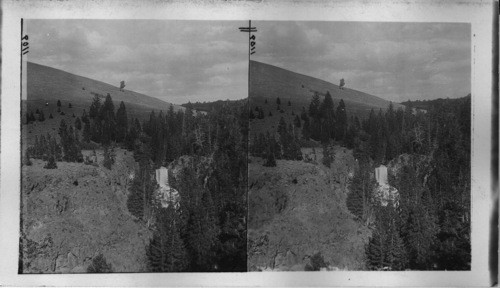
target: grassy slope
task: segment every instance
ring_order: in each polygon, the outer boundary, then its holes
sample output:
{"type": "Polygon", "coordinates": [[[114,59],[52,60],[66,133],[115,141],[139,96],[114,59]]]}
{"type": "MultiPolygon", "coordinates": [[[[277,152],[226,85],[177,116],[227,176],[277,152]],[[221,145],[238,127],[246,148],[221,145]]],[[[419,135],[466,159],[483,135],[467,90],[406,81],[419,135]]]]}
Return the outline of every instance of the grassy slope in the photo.
{"type": "MultiPolygon", "coordinates": [[[[145,113],[149,113],[153,109],[157,111],[161,110],[165,111],[169,108],[170,103],[142,94],[128,90],[120,91],[119,87],[88,78],[76,75],[60,70],[30,62],[28,62],[27,69],[27,94],[28,110],[45,109],[45,103],[48,102],[50,107],[55,107],[58,99],[66,103],[64,107],[67,107],[67,103],[72,103],[74,109],[78,110],[80,114],[83,109],[88,109],[94,96],[91,92],[97,93],[106,96],[107,92],[112,96],[116,110],[121,100],[125,103],[129,113],[134,117],[138,117],[142,118],[145,113]]],[[[175,110],[184,109],[180,106],[174,105],[175,110]]]]}
{"type": "MultiPolygon", "coordinates": [[[[372,108],[376,110],[381,108],[386,109],[390,102],[381,98],[359,91],[348,88],[342,90],[336,85],[323,80],[304,75],[270,65],[251,60],[250,65],[250,89],[249,93],[251,110],[258,106],[263,107],[265,114],[265,118],[261,120],[256,119],[251,122],[251,134],[276,129],[279,120],[282,115],[289,123],[293,118],[292,111],[296,114],[300,114],[303,106],[307,108],[315,91],[324,96],[328,90],[334,101],[335,107],[342,98],[346,105],[348,116],[353,115],[360,117],[366,117],[372,108]],[[277,96],[281,101],[281,107],[284,111],[284,114],[276,110],[277,106],[276,101],[277,96]],[[273,113],[273,117],[268,117],[269,111],[273,113]],[[288,107],[288,100],[292,105],[288,107]],[[266,98],[268,103],[264,104],[266,98]]],[[[395,109],[403,106],[399,104],[393,103],[395,109]]]]}

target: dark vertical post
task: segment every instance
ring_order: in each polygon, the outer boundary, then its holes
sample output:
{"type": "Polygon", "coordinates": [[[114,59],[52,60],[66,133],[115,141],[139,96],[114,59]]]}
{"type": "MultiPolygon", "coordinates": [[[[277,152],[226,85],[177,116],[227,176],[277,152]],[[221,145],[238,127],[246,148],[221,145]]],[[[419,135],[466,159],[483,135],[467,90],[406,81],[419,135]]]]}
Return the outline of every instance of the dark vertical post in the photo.
{"type": "Polygon", "coordinates": [[[248,52],[249,66],[250,64],[250,57],[251,49],[250,51],[251,47],[251,20],[249,20],[249,27],[248,25],[249,29],[248,30],[249,34],[248,39],[249,41],[248,50],[249,48],[248,52]]]}

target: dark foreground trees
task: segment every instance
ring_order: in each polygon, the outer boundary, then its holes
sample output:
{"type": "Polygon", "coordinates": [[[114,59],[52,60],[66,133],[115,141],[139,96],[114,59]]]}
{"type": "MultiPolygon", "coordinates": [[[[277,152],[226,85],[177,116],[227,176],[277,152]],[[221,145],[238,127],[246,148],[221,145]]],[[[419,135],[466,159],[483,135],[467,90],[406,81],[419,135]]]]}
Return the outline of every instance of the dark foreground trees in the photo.
{"type": "MultiPolygon", "coordinates": [[[[383,207],[374,202],[372,206],[375,216],[373,235],[367,248],[367,264],[370,269],[379,269],[400,270],[404,269],[421,270],[470,270],[470,244],[470,96],[458,99],[429,101],[422,103],[428,110],[416,112],[410,106],[405,110],[394,111],[392,104],[385,112],[379,111],[378,116],[373,110],[367,120],[363,121],[362,130],[354,132],[355,138],[360,137],[364,134],[368,135],[355,146],[356,153],[372,156],[361,161],[360,165],[368,165],[372,168],[380,164],[395,161],[398,165],[397,173],[389,176],[389,183],[399,191],[399,200],[396,206],[391,204],[383,207]]],[[[352,181],[347,203],[349,210],[359,218],[363,219],[361,211],[362,203],[358,187],[360,179],[370,179],[359,172],[352,181]]]]}

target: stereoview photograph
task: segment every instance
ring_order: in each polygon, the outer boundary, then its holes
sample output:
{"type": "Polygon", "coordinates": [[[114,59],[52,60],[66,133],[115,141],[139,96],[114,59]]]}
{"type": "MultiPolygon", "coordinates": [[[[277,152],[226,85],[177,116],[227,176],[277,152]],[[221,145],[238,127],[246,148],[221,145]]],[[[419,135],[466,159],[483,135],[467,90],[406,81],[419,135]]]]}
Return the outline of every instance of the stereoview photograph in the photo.
{"type": "Polygon", "coordinates": [[[246,21],[65,20],[36,20],[24,19],[24,32],[30,39],[30,53],[23,56],[23,76],[26,80],[22,102],[22,175],[19,273],[183,272],[247,271],[247,218],[248,38],[237,30],[246,21]]]}
{"type": "Polygon", "coordinates": [[[251,21],[257,32],[257,48],[250,61],[249,86],[248,247],[248,270],[255,271],[418,270],[470,270],[471,254],[470,234],[471,182],[471,30],[469,24],[334,22],[251,21]]]}

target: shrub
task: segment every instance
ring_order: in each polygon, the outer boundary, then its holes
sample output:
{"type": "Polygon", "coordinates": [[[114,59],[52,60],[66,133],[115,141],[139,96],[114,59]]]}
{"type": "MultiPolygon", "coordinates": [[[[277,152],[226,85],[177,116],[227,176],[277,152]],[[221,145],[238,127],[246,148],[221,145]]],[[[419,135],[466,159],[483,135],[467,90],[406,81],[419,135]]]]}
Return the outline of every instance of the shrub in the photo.
{"type": "Polygon", "coordinates": [[[92,262],[87,268],[87,272],[90,273],[108,273],[113,272],[111,264],[108,264],[102,253],[97,256],[93,258],[92,262]]]}
{"type": "Polygon", "coordinates": [[[47,169],[57,169],[57,164],[53,155],[51,155],[48,160],[49,161],[45,164],[44,168],[47,169]]]}
{"type": "Polygon", "coordinates": [[[305,271],[320,271],[321,268],[326,268],[328,265],[328,263],[324,261],[324,259],[320,252],[317,252],[311,257],[310,262],[305,267],[305,271]]]}
{"type": "Polygon", "coordinates": [[[28,150],[27,150],[25,154],[24,161],[24,165],[29,166],[33,165],[32,164],[32,160],[31,162],[30,157],[28,150]]]}
{"type": "Polygon", "coordinates": [[[104,150],[104,155],[103,166],[110,170],[112,169],[112,166],[115,162],[115,154],[112,148],[105,147],[104,150]]]}

